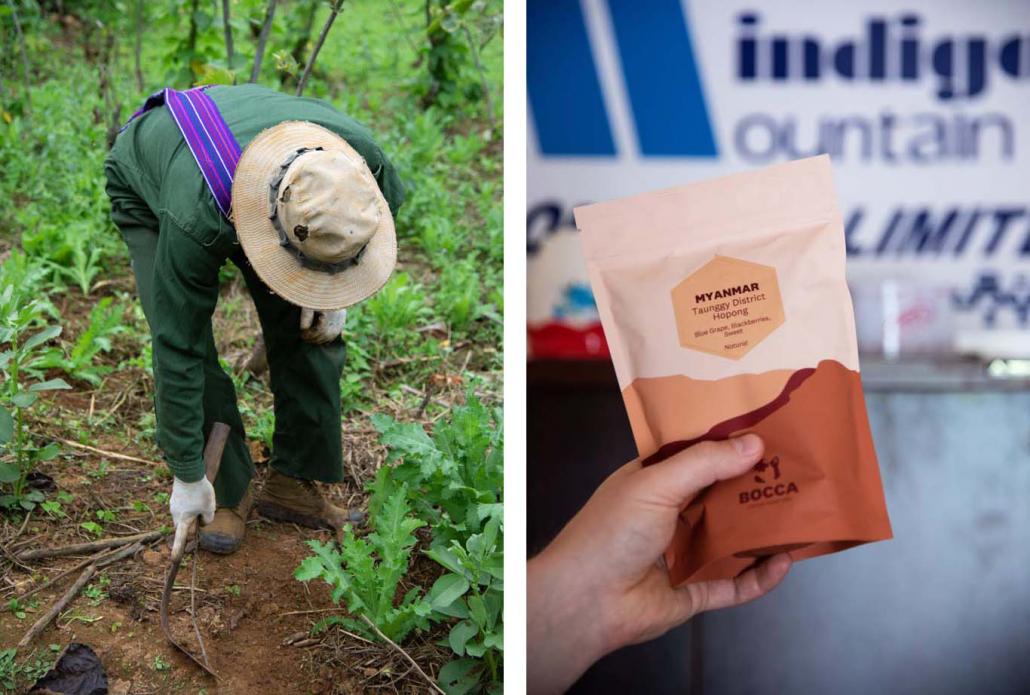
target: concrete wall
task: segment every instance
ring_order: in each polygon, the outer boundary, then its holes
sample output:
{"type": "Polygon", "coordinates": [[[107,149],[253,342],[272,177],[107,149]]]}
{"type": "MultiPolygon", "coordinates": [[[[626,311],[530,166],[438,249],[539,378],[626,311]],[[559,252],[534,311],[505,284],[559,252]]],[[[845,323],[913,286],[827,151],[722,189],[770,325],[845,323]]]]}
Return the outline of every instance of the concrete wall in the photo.
{"type": "MultiPolygon", "coordinates": [[[[707,614],[655,641],[622,650],[597,663],[573,689],[573,693],[640,693],[840,695],[991,694],[1030,693],[1030,390],[910,393],[873,390],[866,396],[896,539],[797,564],[775,593],[748,606],[707,614]]],[[[597,483],[635,453],[618,390],[603,380],[582,384],[542,382],[529,390],[529,544],[531,553],[541,548],[587,498],[597,483]]]]}
{"type": "Polygon", "coordinates": [[[866,397],[896,539],[797,564],[781,589],[753,605],[710,615],[704,620],[703,693],[893,693],[1030,693],[1030,393],[909,394],[876,392],[866,397]]]}

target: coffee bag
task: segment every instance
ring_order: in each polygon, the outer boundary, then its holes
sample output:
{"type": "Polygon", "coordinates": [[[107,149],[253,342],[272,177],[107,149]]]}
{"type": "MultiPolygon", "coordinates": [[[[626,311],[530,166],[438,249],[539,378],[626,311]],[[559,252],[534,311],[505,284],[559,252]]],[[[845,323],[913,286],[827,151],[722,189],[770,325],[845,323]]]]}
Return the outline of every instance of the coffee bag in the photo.
{"type": "Polygon", "coordinates": [[[892,537],[862,391],[852,305],[845,279],[845,236],[827,155],[731,176],[575,209],[593,290],[642,464],[658,466],[663,459],[698,442],[754,432],[765,440],[765,456],[747,475],[710,486],[684,507],[666,561],[673,584],[733,577],[763,556],[787,550],[796,561],[892,537]]]}

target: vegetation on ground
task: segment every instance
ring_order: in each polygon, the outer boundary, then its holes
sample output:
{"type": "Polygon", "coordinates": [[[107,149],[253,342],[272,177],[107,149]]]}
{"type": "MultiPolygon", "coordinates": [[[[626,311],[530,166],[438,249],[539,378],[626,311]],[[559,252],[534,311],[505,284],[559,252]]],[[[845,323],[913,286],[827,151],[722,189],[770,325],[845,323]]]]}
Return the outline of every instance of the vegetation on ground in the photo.
{"type": "MultiPolygon", "coordinates": [[[[428,685],[396,650],[404,650],[445,690],[456,693],[498,691],[502,682],[503,502],[501,392],[502,269],[501,0],[229,0],[120,0],[5,0],[0,9],[0,89],[0,399],[0,575],[0,599],[14,628],[23,633],[64,586],[21,598],[75,562],[37,567],[13,559],[24,548],[86,541],[165,526],[170,478],[155,449],[150,338],[137,300],[127,251],[109,217],[102,163],[117,129],[150,93],[162,87],[249,81],[326,100],[368,125],[400,172],[409,194],[398,216],[399,269],[378,295],[349,311],[344,336],[349,351],[341,387],[348,482],[333,494],[340,503],[368,508],[368,526],[313,540],[296,578],[325,580],[341,610],[305,617],[325,659],[363,688],[390,687],[420,692],[428,685]]],[[[227,263],[214,327],[224,367],[232,374],[255,460],[267,461],[275,425],[268,376],[245,369],[260,331],[242,277],[227,263]]],[[[47,632],[35,649],[0,651],[0,692],[24,688],[51,664],[61,634],[47,632]]],[[[112,569],[92,582],[58,622],[58,629],[85,629],[103,618],[102,610],[127,592],[112,569]]],[[[146,660],[121,667],[147,673],[165,687],[186,682],[185,666],[157,648],[146,660]]],[[[221,602],[242,601],[238,583],[218,588],[221,602]]],[[[112,635],[132,628],[109,622],[112,635]]]]}

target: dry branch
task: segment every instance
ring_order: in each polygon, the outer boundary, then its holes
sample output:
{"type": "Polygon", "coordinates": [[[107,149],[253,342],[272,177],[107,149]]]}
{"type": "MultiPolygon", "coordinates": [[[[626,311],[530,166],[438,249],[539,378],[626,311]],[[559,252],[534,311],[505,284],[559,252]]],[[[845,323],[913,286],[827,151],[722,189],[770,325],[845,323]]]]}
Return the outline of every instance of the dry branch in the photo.
{"type": "Polygon", "coordinates": [[[71,602],[94,575],[97,568],[95,564],[90,564],[82,573],[72,586],[29,630],[17,645],[19,649],[28,646],[67,605],[71,602]]]}
{"type": "Polygon", "coordinates": [[[296,96],[301,96],[312,69],[319,53],[335,20],[341,9],[344,0],[335,0],[332,5],[329,16],[319,36],[299,81],[296,92],[296,96]]]}
{"type": "Polygon", "coordinates": [[[154,466],[158,466],[163,465],[157,462],[132,456],[109,451],[78,443],[71,440],[55,437],[56,440],[66,445],[106,456],[117,459],[140,463],[148,464],[154,466]]]}
{"type": "Polygon", "coordinates": [[[437,684],[435,680],[430,677],[406,651],[389,638],[366,616],[361,613],[360,617],[375,631],[378,636],[396,649],[432,687],[434,691],[443,695],[447,694],[437,684]]]}
{"type": "Polygon", "coordinates": [[[227,66],[230,71],[232,70],[233,56],[234,55],[232,31],[230,21],[230,11],[229,0],[223,0],[222,4],[223,10],[223,17],[224,33],[226,46],[227,62],[227,66]]]}
{"type": "Polygon", "coordinates": [[[30,590],[17,598],[18,601],[22,601],[31,596],[52,586],[72,573],[90,564],[96,564],[98,569],[119,560],[133,555],[142,548],[144,544],[137,542],[104,554],[100,554],[86,559],[52,578],[41,585],[30,590]]]}
{"type": "Polygon", "coordinates": [[[136,29],[134,51],[134,65],[137,90],[142,92],[144,88],[144,82],[141,64],[142,37],[144,20],[144,7],[143,0],[137,0],[136,11],[136,29]]]}
{"type": "Polygon", "coordinates": [[[472,35],[467,26],[464,26],[464,33],[476,68],[479,74],[488,112],[488,116],[492,130],[496,130],[496,126],[494,106],[490,90],[485,71],[480,60],[479,53],[472,35]]]}
{"type": "Polygon", "coordinates": [[[236,368],[236,373],[249,372],[255,376],[259,376],[268,369],[268,364],[267,353],[263,337],[264,336],[259,334],[256,339],[250,355],[240,360],[236,368]]]}
{"type": "Polygon", "coordinates": [[[257,82],[259,76],[265,48],[271,28],[276,6],[277,0],[269,0],[269,2],[264,23],[258,40],[258,44],[256,48],[254,63],[249,81],[252,83],[257,82]]]}
{"type": "Polygon", "coordinates": [[[25,561],[80,554],[119,547],[135,542],[146,543],[158,539],[164,534],[160,531],[153,531],[144,533],[121,537],[109,538],[91,542],[75,544],[54,548],[46,548],[21,552],[14,556],[20,561],[25,561]]]}

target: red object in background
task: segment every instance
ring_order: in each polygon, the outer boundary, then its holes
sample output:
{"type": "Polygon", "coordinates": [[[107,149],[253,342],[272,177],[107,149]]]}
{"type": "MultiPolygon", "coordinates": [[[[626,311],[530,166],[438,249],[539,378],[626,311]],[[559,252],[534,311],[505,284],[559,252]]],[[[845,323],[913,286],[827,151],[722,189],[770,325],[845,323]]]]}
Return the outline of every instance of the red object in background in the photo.
{"type": "Polygon", "coordinates": [[[527,328],[530,359],[593,359],[608,360],[610,355],[601,324],[596,322],[577,327],[557,322],[549,322],[544,324],[532,325],[527,328]]]}

